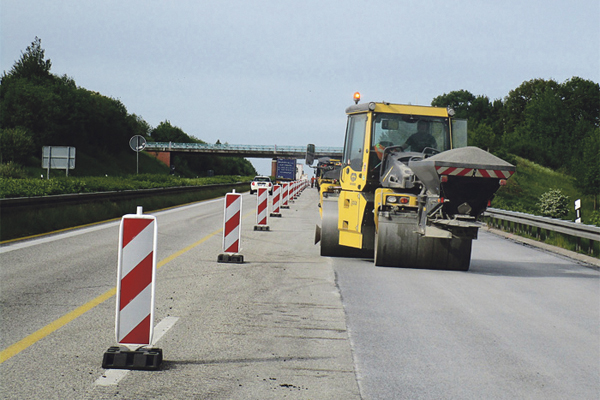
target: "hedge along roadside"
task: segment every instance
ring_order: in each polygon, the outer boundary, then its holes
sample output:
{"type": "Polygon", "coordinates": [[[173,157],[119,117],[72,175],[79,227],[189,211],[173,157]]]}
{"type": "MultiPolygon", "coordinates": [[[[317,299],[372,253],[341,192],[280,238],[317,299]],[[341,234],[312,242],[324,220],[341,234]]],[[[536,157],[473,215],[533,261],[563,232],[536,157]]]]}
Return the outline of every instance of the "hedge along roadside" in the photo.
{"type": "Polygon", "coordinates": [[[249,189],[247,181],[233,184],[217,184],[213,185],[124,191],[61,195],[24,198],[0,199],[0,241],[4,241],[107,220],[117,218],[129,213],[135,213],[137,206],[143,206],[145,212],[220,197],[234,189],[238,192],[243,192],[249,189]]]}

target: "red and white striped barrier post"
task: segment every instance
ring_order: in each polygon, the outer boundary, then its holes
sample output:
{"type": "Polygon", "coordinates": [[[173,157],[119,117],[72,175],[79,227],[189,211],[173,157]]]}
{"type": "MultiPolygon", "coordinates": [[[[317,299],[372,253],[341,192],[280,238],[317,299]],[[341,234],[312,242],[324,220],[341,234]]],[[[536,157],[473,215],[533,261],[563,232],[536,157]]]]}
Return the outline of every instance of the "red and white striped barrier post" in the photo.
{"type": "Polygon", "coordinates": [[[243,255],[238,254],[241,250],[241,222],[242,200],[241,194],[235,193],[234,189],[232,193],[227,193],[225,197],[224,208],[223,248],[224,253],[218,256],[218,262],[226,262],[243,263],[243,255]]]}
{"type": "Polygon", "coordinates": [[[285,182],[287,183],[283,183],[283,189],[282,204],[281,208],[289,209],[289,183],[285,182]]]}
{"type": "Polygon", "coordinates": [[[119,233],[118,262],[116,300],[115,332],[117,343],[126,347],[112,347],[105,353],[103,361],[103,368],[142,369],[158,369],[162,361],[162,349],[147,349],[142,351],[138,349],[152,344],[154,317],[154,304],[156,265],[157,228],[156,217],[142,214],[142,207],[138,207],[137,214],[129,214],[122,217],[119,233]]]}
{"type": "Polygon", "coordinates": [[[296,197],[296,181],[293,181],[291,182],[290,183],[289,203],[293,203],[296,197]]]}
{"type": "Polygon", "coordinates": [[[269,215],[272,217],[281,217],[280,207],[281,189],[281,185],[274,185],[272,200],[272,213],[269,215]]]}
{"type": "Polygon", "coordinates": [[[268,188],[258,188],[257,193],[257,211],[256,219],[257,223],[254,227],[254,230],[261,230],[262,231],[269,230],[268,221],[268,188]]]}
{"type": "Polygon", "coordinates": [[[117,294],[116,331],[117,343],[138,347],[151,344],[153,329],[155,276],[156,264],[156,249],[157,227],[155,216],[136,214],[124,215],[121,221],[119,239],[118,271],[117,294]]]}

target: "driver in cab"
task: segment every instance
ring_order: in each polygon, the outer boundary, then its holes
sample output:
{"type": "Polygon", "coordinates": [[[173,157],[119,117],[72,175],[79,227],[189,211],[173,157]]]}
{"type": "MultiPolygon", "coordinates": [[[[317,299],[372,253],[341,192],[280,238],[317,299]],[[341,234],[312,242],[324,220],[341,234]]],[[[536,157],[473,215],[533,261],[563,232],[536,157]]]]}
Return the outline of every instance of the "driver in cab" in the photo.
{"type": "Polygon", "coordinates": [[[426,121],[421,120],[417,122],[417,132],[410,136],[405,143],[401,146],[403,151],[410,147],[411,151],[417,152],[421,152],[428,147],[433,148],[437,148],[437,143],[435,139],[431,134],[427,132],[428,124],[426,121]]]}
{"type": "MultiPolygon", "coordinates": [[[[434,137],[428,131],[428,122],[420,119],[417,123],[417,132],[410,136],[403,145],[399,146],[398,150],[404,151],[410,147],[410,150],[414,152],[422,152],[426,148],[430,148],[437,149],[437,143],[434,137]]],[[[390,142],[382,141],[375,146],[375,150],[379,159],[381,160],[385,148],[394,144],[390,142]]]]}

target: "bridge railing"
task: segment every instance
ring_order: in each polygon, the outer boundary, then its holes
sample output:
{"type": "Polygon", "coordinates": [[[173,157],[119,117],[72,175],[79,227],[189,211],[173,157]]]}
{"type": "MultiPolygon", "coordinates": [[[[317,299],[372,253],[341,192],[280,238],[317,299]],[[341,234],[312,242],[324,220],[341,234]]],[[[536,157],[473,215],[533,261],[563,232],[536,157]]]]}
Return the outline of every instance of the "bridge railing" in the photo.
{"type": "MultiPolygon", "coordinates": [[[[237,151],[244,152],[258,152],[262,153],[271,152],[275,154],[280,153],[293,153],[304,154],[306,151],[306,146],[292,146],[270,145],[255,145],[233,144],[215,144],[193,143],[156,142],[147,142],[145,150],[171,151],[184,150],[224,151],[233,152],[237,151]]],[[[342,153],[342,147],[316,147],[315,153],[342,153]]]]}
{"type": "Polygon", "coordinates": [[[509,211],[492,208],[488,208],[484,214],[490,226],[518,234],[524,234],[542,241],[549,236],[549,231],[557,234],[569,236],[575,238],[575,251],[585,250],[590,255],[594,255],[598,258],[598,251],[594,250],[600,240],[600,227],[552,218],[537,216],[520,212],[509,211]],[[583,249],[582,244],[582,239],[586,239],[587,243],[587,249],[583,249]]]}

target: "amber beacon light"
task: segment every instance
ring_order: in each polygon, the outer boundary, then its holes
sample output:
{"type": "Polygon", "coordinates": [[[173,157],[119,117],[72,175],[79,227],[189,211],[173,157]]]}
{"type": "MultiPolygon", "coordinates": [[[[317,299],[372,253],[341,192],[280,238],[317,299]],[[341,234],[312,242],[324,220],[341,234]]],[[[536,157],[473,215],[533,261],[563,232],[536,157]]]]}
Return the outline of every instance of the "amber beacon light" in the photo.
{"type": "Polygon", "coordinates": [[[354,97],[355,104],[359,104],[358,103],[360,100],[360,94],[359,92],[355,92],[353,97],[354,97]]]}

